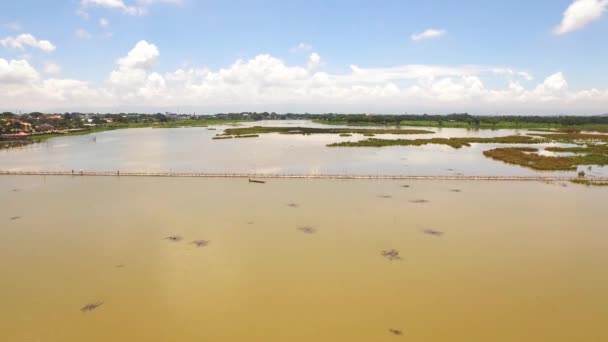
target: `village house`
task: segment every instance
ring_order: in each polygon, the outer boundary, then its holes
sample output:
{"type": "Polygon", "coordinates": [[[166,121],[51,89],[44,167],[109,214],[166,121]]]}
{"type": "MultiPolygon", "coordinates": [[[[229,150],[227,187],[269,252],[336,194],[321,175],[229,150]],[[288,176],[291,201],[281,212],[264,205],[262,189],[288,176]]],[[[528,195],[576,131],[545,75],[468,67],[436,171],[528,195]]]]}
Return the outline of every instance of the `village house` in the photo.
{"type": "Polygon", "coordinates": [[[32,124],[31,124],[27,122],[21,121],[17,121],[19,125],[20,125],[22,126],[21,130],[24,132],[32,132],[32,124]]]}
{"type": "Polygon", "coordinates": [[[0,120],[0,123],[3,127],[5,132],[10,132],[6,135],[20,134],[21,135],[25,134],[26,135],[33,131],[31,124],[27,122],[10,118],[12,119],[4,119],[0,120]]]}

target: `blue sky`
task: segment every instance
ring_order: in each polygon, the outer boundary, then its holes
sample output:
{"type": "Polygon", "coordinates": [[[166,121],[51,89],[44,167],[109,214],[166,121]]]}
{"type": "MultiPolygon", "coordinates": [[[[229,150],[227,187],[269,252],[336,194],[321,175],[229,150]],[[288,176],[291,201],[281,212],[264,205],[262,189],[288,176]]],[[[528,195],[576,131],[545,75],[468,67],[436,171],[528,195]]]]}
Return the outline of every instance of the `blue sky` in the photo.
{"type": "Polygon", "coordinates": [[[579,114],[608,112],[608,20],[605,15],[607,0],[465,1],[249,1],[145,0],[91,0],[49,1],[20,0],[0,4],[0,90],[7,89],[13,96],[0,100],[0,110],[135,110],[152,111],[179,106],[200,111],[263,110],[329,112],[444,112],[467,111],[478,113],[566,113],[579,114]],[[132,58],[148,58],[143,64],[121,65],[118,61],[132,51],[132,58]],[[16,44],[19,35],[30,34],[36,40],[31,44],[16,44]],[[178,70],[191,73],[190,78],[174,77],[178,70]],[[55,49],[39,47],[42,40],[49,42],[55,49]],[[14,81],[26,69],[23,83],[14,81]],[[355,76],[352,65],[364,71],[355,76]],[[422,40],[411,39],[414,34],[421,34],[422,40]],[[239,59],[243,65],[234,67],[239,59]]]}

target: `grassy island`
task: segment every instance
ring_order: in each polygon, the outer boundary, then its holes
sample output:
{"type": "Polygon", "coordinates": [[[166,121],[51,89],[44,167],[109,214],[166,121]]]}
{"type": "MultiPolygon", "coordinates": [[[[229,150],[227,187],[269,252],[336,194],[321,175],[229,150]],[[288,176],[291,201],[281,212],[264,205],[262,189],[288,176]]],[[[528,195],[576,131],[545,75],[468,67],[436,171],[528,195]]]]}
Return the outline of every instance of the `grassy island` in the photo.
{"type": "Polygon", "coordinates": [[[488,138],[442,138],[420,139],[382,139],[372,138],[364,140],[352,142],[343,142],[328,144],[327,147],[373,147],[396,146],[420,146],[430,144],[448,145],[454,148],[460,148],[468,146],[473,143],[489,143],[512,144],[530,144],[546,142],[544,139],[537,138],[530,136],[519,135],[515,136],[511,136],[488,138]]]}
{"type": "MultiPolygon", "coordinates": [[[[458,128],[475,129],[525,129],[544,130],[558,132],[578,132],[585,131],[608,132],[608,116],[534,116],[500,115],[489,116],[481,115],[473,115],[466,113],[457,113],[445,115],[427,114],[386,114],[380,115],[358,114],[331,114],[308,115],[310,119],[317,123],[329,125],[366,126],[384,126],[397,127],[401,126],[458,128]]],[[[306,116],[297,116],[296,118],[306,118],[306,116]]]]}
{"type": "Polygon", "coordinates": [[[553,148],[547,148],[547,150],[557,152],[576,152],[577,154],[573,156],[545,156],[538,154],[538,150],[533,148],[526,148],[508,147],[489,150],[483,152],[485,156],[497,160],[538,170],[565,170],[569,171],[576,170],[578,166],[585,165],[608,165],[608,149],[605,147],[599,150],[595,147],[553,148]]]}
{"type": "Polygon", "coordinates": [[[252,127],[229,128],[224,130],[224,134],[229,135],[266,134],[272,133],[289,134],[298,134],[302,135],[311,134],[391,134],[395,135],[422,134],[433,134],[434,131],[413,129],[369,129],[347,128],[323,128],[301,127],[269,127],[256,126],[252,127]]]}
{"type": "Polygon", "coordinates": [[[260,136],[257,134],[248,134],[246,135],[236,135],[233,137],[238,138],[255,138],[260,136]]]}
{"type": "Polygon", "coordinates": [[[581,178],[579,179],[575,179],[571,180],[572,183],[577,184],[588,186],[600,186],[598,187],[608,186],[608,182],[600,181],[589,180],[587,179],[581,178]]]}
{"type": "Polygon", "coordinates": [[[551,140],[558,142],[565,143],[608,143],[608,134],[598,134],[575,132],[565,132],[563,133],[535,133],[532,135],[551,140]]]}

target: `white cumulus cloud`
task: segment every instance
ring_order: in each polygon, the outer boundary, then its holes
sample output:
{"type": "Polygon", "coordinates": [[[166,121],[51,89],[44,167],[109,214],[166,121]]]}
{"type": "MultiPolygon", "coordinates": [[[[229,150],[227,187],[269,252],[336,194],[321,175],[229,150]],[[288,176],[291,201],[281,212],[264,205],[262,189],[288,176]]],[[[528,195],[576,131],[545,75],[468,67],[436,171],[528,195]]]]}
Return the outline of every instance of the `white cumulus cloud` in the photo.
{"type": "Polygon", "coordinates": [[[165,80],[160,74],[153,72],[149,73],[148,70],[154,66],[160,54],[158,48],[154,45],[143,40],[138,42],[128,54],[117,61],[118,69],[111,72],[109,78],[110,87],[112,92],[121,94],[120,96],[126,101],[131,101],[135,99],[143,100],[141,99],[149,100],[156,97],[172,96],[165,92],[166,88],[165,80]]]}
{"type": "Polygon", "coordinates": [[[517,76],[522,78],[528,81],[531,81],[535,78],[528,72],[524,71],[520,71],[509,68],[496,68],[492,69],[493,73],[501,75],[517,76]]]}
{"type": "Polygon", "coordinates": [[[411,40],[416,41],[426,40],[431,39],[439,38],[447,34],[447,31],[443,29],[428,29],[424,31],[423,32],[415,33],[410,36],[411,40]]]}
{"type": "Polygon", "coordinates": [[[40,40],[36,39],[33,35],[26,33],[19,35],[15,37],[10,36],[0,40],[0,45],[6,47],[15,48],[23,50],[27,47],[37,48],[45,52],[53,52],[56,48],[50,41],[46,40],[40,40]]]}
{"type": "Polygon", "coordinates": [[[314,52],[309,56],[308,67],[308,69],[314,69],[318,68],[321,64],[322,63],[320,55],[314,52]]]}
{"type": "Polygon", "coordinates": [[[134,47],[125,57],[119,59],[117,62],[122,69],[147,69],[153,66],[156,62],[159,55],[159,51],[157,47],[153,44],[151,44],[144,40],[140,40],[134,47]]]}
{"type": "Polygon", "coordinates": [[[601,17],[608,7],[608,0],[574,0],[572,4],[567,8],[563,14],[563,18],[560,24],[554,28],[554,33],[559,34],[563,34],[578,30],[601,17]]]}
{"type": "Polygon", "coordinates": [[[109,26],[109,22],[108,20],[104,18],[100,18],[99,21],[99,25],[104,28],[107,28],[109,26]]]}
{"type": "Polygon", "coordinates": [[[17,83],[28,83],[38,79],[39,75],[37,71],[25,60],[12,60],[10,61],[0,58],[0,84],[7,84],[9,85],[17,83]]]}
{"type": "Polygon", "coordinates": [[[30,107],[30,109],[38,108],[43,109],[53,105],[70,104],[80,104],[80,106],[89,104],[100,105],[107,101],[110,101],[113,97],[103,89],[95,89],[90,87],[88,83],[83,81],[70,79],[59,79],[53,78],[43,79],[39,73],[25,60],[14,60],[8,61],[4,59],[0,58],[0,105],[4,109],[30,107]]]}
{"type": "Polygon", "coordinates": [[[157,3],[176,4],[181,4],[183,0],[136,0],[131,4],[122,0],[80,0],[80,8],[77,13],[84,13],[88,18],[88,14],[85,9],[93,7],[102,8],[121,11],[123,14],[136,16],[139,15],[143,15],[147,13],[147,8],[152,5],[157,3]]]}
{"type": "Polygon", "coordinates": [[[183,0],[136,0],[137,3],[141,5],[151,5],[157,3],[161,3],[176,4],[178,5],[183,3],[183,0]]]}
{"type": "Polygon", "coordinates": [[[567,95],[568,88],[568,84],[562,72],[558,72],[546,78],[543,83],[537,86],[534,91],[534,94],[538,96],[541,101],[547,101],[558,100],[563,97],[567,95]]]}
{"type": "Polygon", "coordinates": [[[290,65],[278,58],[268,54],[262,54],[247,60],[240,59],[229,65],[215,69],[200,67],[181,68],[171,72],[161,73],[153,69],[160,55],[159,49],[154,44],[141,40],[125,56],[117,60],[115,70],[111,71],[104,82],[94,85],[75,79],[45,78],[25,60],[0,60],[0,110],[16,107],[33,110],[50,110],[57,108],[76,110],[92,109],[101,111],[131,108],[154,112],[170,107],[192,108],[196,111],[219,112],[249,110],[287,112],[368,112],[375,113],[426,112],[453,112],[535,114],[580,114],[603,113],[608,107],[608,89],[572,90],[563,72],[556,72],[533,85],[530,73],[511,67],[483,66],[399,65],[391,67],[371,68],[352,65],[347,72],[325,72],[320,54],[312,53],[303,65],[290,65]],[[495,78],[503,78],[508,86],[500,86],[495,78]]]}
{"type": "Polygon", "coordinates": [[[81,0],[81,5],[83,8],[92,7],[100,7],[102,8],[119,10],[125,14],[130,15],[140,15],[145,13],[145,9],[143,7],[126,5],[123,0],[81,0]]]}
{"type": "Polygon", "coordinates": [[[62,69],[61,66],[56,63],[52,62],[46,62],[44,65],[44,72],[47,74],[56,74],[60,73],[62,69]]]}
{"type": "Polygon", "coordinates": [[[312,46],[309,44],[302,42],[297,45],[291,48],[290,51],[291,53],[306,52],[312,50],[312,46]]]}

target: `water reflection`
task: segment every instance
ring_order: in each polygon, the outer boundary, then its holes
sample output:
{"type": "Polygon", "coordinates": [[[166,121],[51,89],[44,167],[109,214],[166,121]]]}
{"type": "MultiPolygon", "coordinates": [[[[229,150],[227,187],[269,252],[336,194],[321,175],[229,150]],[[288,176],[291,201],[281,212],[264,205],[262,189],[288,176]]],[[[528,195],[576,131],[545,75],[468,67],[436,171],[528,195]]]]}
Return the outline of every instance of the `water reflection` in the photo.
{"type": "MultiPolygon", "coordinates": [[[[538,174],[542,172],[494,161],[484,157],[482,151],[506,145],[494,144],[474,144],[470,147],[455,149],[445,145],[404,146],[377,148],[326,148],[329,143],[368,138],[358,134],[348,137],[328,134],[298,135],[264,134],[258,138],[242,139],[211,140],[222,129],[232,126],[217,126],[217,131],[200,128],[155,129],[149,128],[109,131],[90,135],[54,138],[43,143],[1,151],[0,168],[6,170],[78,170],[167,171],[225,173],[349,174],[412,175],[502,175],[525,176],[538,174]]],[[[436,137],[491,137],[524,134],[529,131],[511,129],[489,130],[478,130],[458,128],[427,128],[437,133],[418,135],[382,135],[382,139],[420,139],[436,137]]],[[[327,126],[306,121],[287,121],[265,121],[242,124],[248,126],[300,126],[323,127],[327,126]]],[[[594,167],[594,175],[608,175],[608,167],[594,167]]],[[[554,175],[574,175],[576,172],[550,172],[554,175]]],[[[562,146],[558,144],[531,145],[531,147],[562,146]]]]}

